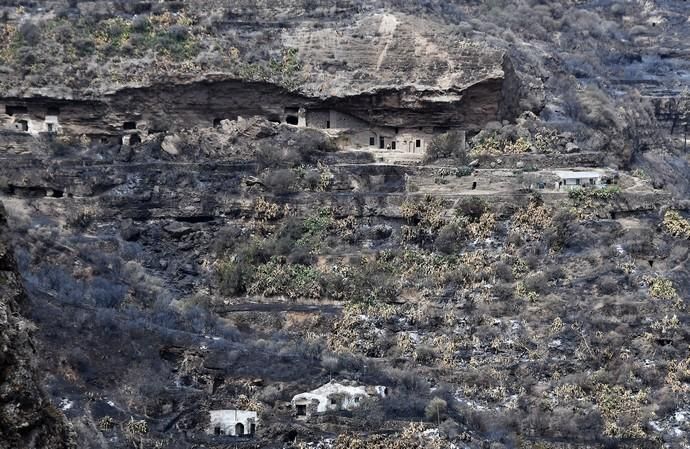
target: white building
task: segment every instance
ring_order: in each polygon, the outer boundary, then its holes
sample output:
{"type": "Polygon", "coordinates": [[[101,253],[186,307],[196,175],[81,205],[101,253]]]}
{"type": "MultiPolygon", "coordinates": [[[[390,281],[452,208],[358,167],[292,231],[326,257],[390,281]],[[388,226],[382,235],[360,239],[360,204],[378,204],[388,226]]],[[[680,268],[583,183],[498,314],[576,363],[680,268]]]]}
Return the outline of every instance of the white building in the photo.
{"type": "Polygon", "coordinates": [[[388,388],[384,386],[360,386],[353,384],[345,384],[332,381],[316,389],[309,392],[299,394],[293,397],[292,404],[296,411],[297,417],[305,417],[314,413],[323,413],[328,411],[349,410],[358,407],[363,400],[370,397],[377,397],[384,398],[388,393],[388,388]]]}
{"type": "Polygon", "coordinates": [[[555,186],[556,190],[564,189],[569,190],[575,188],[588,186],[593,187],[601,186],[602,184],[603,173],[594,171],[577,171],[559,170],[553,172],[559,179],[555,186]]]}
{"type": "Polygon", "coordinates": [[[257,412],[245,410],[210,410],[210,424],[207,430],[207,433],[215,435],[244,436],[249,436],[255,434],[258,418],[257,412]]]}
{"type": "MultiPolygon", "coordinates": [[[[291,107],[284,110],[283,123],[295,126],[327,130],[336,140],[338,146],[345,149],[356,148],[364,149],[393,150],[411,153],[425,154],[428,145],[437,134],[433,127],[409,128],[400,128],[389,126],[375,126],[365,120],[346,113],[330,109],[318,109],[308,110],[296,107],[291,107]]],[[[460,131],[463,137],[464,143],[464,131],[460,131]]]]}
{"type": "Polygon", "coordinates": [[[58,118],[60,112],[58,107],[53,106],[49,107],[37,105],[0,105],[0,123],[3,128],[21,132],[25,132],[33,135],[37,135],[41,133],[57,133],[61,130],[58,118]]]}

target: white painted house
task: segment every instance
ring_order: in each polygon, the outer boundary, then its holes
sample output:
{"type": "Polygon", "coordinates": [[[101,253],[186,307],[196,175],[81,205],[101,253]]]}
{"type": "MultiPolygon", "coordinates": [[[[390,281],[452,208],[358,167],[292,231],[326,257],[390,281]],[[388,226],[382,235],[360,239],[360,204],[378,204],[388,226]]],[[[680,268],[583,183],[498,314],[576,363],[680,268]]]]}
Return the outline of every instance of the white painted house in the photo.
{"type": "Polygon", "coordinates": [[[372,397],[377,397],[384,398],[388,393],[388,388],[384,386],[361,386],[354,384],[349,384],[339,383],[332,380],[328,383],[312,391],[299,394],[293,397],[292,404],[296,411],[297,417],[305,417],[315,413],[323,413],[329,411],[346,410],[350,410],[359,406],[364,399],[372,397]]]}
{"type": "Polygon", "coordinates": [[[240,410],[210,410],[210,424],[206,432],[213,435],[244,436],[249,436],[255,433],[258,420],[258,416],[256,411],[240,410]]]}
{"type": "Polygon", "coordinates": [[[580,171],[558,170],[553,172],[559,179],[555,186],[556,190],[566,189],[567,190],[580,187],[598,187],[602,186],[602,179],[604,175],[602,172],[592,171],[580,171]]]}
{"type": "MultiPolygon", "coordinates": [[[[302,107],[285,107],[281,122],[293,126],[327,130],[330,135],[336,138],[336,144],[343,149],[350,149],[391,150],[411,153],[424,154],[430,142],[439,133],[433,127],[401,128],[389,126],[376,126],[358,117],[342,112],[330,109],[317,109],[307,110],[302,107]]],[[[465,131],[456,130],[462,135],[463,147],[465,131]]]]}

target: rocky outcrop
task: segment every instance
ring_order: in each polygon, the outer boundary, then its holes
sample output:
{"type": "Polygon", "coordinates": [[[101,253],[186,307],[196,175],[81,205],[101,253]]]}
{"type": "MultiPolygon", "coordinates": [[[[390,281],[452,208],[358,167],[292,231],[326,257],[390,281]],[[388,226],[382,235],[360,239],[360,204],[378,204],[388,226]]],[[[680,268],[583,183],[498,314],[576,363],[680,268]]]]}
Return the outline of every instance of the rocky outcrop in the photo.
{"type": "Polygon", "coordinates": [[[283,46],[297,49],[303,64],[303,73],[306,78],[300,89],[315,96],[328,97],[338,97],[361,94],[380,88],[403,87],[414,87],[417,91],[432,90],[460,90],[484,80],[503,77],[502,51],[483,42],[468,39],[451,27],[419,17],[397,12],[372,12],[354,16],[352,23],[326,22],[316,28],[308,20],[299,26],[282,30],[283,46]]]}
{"type": "MultiPolygon", "coordinates": [[[[8,89],[0,88],[0,106],[14,102],[60,108],[60,125],[68,135],[112,135],[122,130],[123,122],[136,122],[138,131],[150,131],[208,126],[226,119],[259,115],[273,121],[283,118],[285,108],[329,108],[350,114],[379,126],[406,127],[455,127],[479,131],[487,122],[514,119],[527,108],[534,109],[533,105],[521,102],[522,97],[533,94],[516,74],[521,69],[504,50],[485,40],[470,38],[455,27],[403,12],[383,12],[373,8],[344,10],[349,16],[346,20],[336,11],[301,11],[301,2],[287,1],[273,12],[273,6],[247,7],[247,11],[226,10],[227,20],[217,26],[248,46],[257,40],[257,29],[267,38],[246,49],[233,47],[221,52],[235,55],[229,65],[220,67],[191,64],[195,70],[187,71],[174,64],[162,68],[152,64],[143,64],[141,76],[132,76],[141,63],[122,58],[122,63],[92,64],[94,71],[126,70],[127,76],[104,76],[98,81],[89,77],[79,77],[88,87],[64,89],[65,80],[60,75],[44,80],[44,87],[31,86],[31,78],[16,82],[8,89]],[[275,22],[260,17],[270,11],[287,20],[275,22]],[[258,63],[252,52],[262,53],[258,63]]],[[[20,18],[9,12],[11,19],[19,22],[20,18]]],[[[228,44],[224,40],[218,48],[228,44]]]]}
{"type": "Polygon", "coordinates": [[[60,412],[50,404],[41,388],[39,374],[36,368],[36,351],[31,338],[32,324],[21,316],[21,308],[26,298],[7,238],[4,210],[0,205],[0,330],[0,410],[0,449],[62,449],[73,448],[69,428],[60,412]]]}
{"type": "MultiPolygon", "coordinates": [[[[28,109],[33,116],[48,108],[58,109],[60,126],[65,135],[99,137],[104,144],[109,138],[136,133],[142,136],[162,131],[221,126],[223,121],[259,116],[273,122],[285,122],[286,109],[333,110],[349,114],[376,126],[405,127],[455,127],[477,132],[490,122],[505,120],[513,121],[521,112],[519,103],[521,94],[519,80],[511,69],[507,77],[503,74],[479,80],[471,85],[446,89],[419,88],[414,86],[392,87],[380,87],[364,92],[324,98],[293,93],[275,84],[234,79],[221,75],[211,75],[188,80],[173,80],[145,87],[122,89],[91,100],[71,100],[43,97],[17,98],[0,98],[0,107],[18,105],[28,109]]],[[[173,142],[167,141],[165,147],[166,152],[175,152],[173,142]]],[[[226,130],[246,135],[245,130],[226,130]]]]}

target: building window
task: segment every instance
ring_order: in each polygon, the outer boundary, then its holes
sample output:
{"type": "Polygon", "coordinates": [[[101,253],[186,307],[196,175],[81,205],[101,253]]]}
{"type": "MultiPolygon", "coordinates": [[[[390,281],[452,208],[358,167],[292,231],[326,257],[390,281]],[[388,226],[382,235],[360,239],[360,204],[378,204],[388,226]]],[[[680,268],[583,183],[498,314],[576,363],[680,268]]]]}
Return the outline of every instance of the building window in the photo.
{"type": "Polygon", "coordinates": [[[421,146],[421,140],[419,139],[417,139],[415,143],[416,148],[420,148],[421,146]]]}
{"type": "Polygon", "coordinates": [[[370,137],[369,141],[369,145],[371,146],[375,146],[375,137],[370,137]]]}
{"type": "Polygon", "coordinates": [[[47,125],[47,129],[49,133],[52,133],[54,130],[53,124],[52,123],[48,123],[47,125]]]}
{"type": "Polygon", "coordinates": [[[379,147],[380,149],[384,149],[385,147],[385,142],[383,137],[380,137],[379,142],[379,147]]]}
{"type": "Polygon", "coordinates": [[[360,399],[360,397],[355,397],[354,401],[356,402],[354,403],[359,403],[360,399]]]}
{"type": "Polygon", "coordinates": [[[396,149],[396,142],[394,141],[392,141],[391,145],[391,149],[394,150],[396,149]]]}
{"type": "Polygon", "coordinates": [[[330,121],[326,121],[326,128],[329,129],[330,129],[330,121]]]}
{"type": "Polygon", "coordinates": [[[220,426],[215,426],[214,429],[214,434],[217,435],[222,435],[222,431],[220,426]]]}
{"type": "Polygon", "coordinates": [[[297,416],[306,416],[306,405],[302,404],[296,406],[297,414],[297,416]]]}
{"type": "Polygon", "coordinates": [[[19,126],[19,128],[21,131],[28,132],[28,121],[26,120],[20,120],[16,122],[19,126]]]}
{"type": "Polygon", "coordinates": [[[337,400],[335,399],[331,399],[330,401],[331,405],[337,405],[337,400]]]}

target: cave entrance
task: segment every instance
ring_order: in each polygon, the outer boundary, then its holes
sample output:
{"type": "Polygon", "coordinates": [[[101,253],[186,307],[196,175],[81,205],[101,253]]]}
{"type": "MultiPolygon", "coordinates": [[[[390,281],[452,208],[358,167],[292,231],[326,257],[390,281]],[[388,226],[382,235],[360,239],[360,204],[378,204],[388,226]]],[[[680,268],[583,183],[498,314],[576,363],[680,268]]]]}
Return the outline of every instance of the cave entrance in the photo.
{"type": "Polygon", "coordinates": [[[473,181],[471,189],[474,190],[475,190],[477,186],[477,182],[475,181],[473,181]]]}
{"type": "Polygon", "coordinates": [[[217,435],[222,435],[223,433],[220,426],[215,426],[214,429],[214,434],[217,435]]]}
{"type": "Polygon", "coordinates": [[[28,121],[26,120],[20,120],[16,122],[19,130],[24,132],[28,132],[28,121]]]}
{"type": "Polygon", "coordinates": [[[306,408],[307,408],[305,404],[299,404],[296,406],[297,416],[306,416],[307,412],[306,408]]]}
{"type": "Polygon", "coordinates": [[[6,106],[6,114],[11,116],[17,114],[27,114],[29,109],[25,106],[6,106]]]}
{"type": "Polygon", "coordinates": [[[133,134],[130,136],[129,143],[131,145],[135,145],[141,143],[141,139],[138,134],[133,134]]]}
{"type": "Polygon", "coordinates": [[[218,128],[221,127],[221,123],[222,119],[220,118],[214,118],[213,121],[213,126],[214,128],[218,128]]]}
{"type": "Polygon", "coordinates": [[[241,423],[237,423],[235,427],[235,434],[238,436],[244,435],[244,425],[241,423]]]}
{"type": "Polygon", "coordinates": [[[286,123],[292,125],[298,125],[299,121],[298,116],[292,115],[287,115],[286,118],[286,123]]]}
{"type": "Polygon", "coordinates": [[[123,129],[126,130],[132,130],[136,129],[136,122],[130,121],[128,121],[123,123],[123,129]]]}
{"type": "Polygon", "coordinates": [[[250,426],[250,434],[253,435],[256,433],[256,425],[255,423],[251,423],[250,426]]]}

